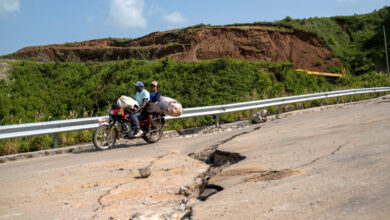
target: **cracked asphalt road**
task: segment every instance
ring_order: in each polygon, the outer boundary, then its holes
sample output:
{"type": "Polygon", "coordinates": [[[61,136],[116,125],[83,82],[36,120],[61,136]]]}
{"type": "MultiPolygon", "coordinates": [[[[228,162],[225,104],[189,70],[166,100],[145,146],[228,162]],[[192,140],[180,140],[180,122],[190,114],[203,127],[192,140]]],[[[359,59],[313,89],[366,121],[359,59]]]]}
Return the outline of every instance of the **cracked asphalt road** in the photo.
{"type": "Polygon", "coordinates": [[[133,216],[144,218],[166,218],[176,219],[181,217],[185,196],[178,193],[181,186],[195,185],[196,178],[207,170],[207,165],[187,155],[219,143],[218,150],[238,153],[247,158],[224,169],[212,178],[208,182],[225,188],[202,202],[193,203],[191,219],[388,219],[390,215],[390,156],[390,102],[358,104],[336,109],[293,116],[263,124],[261,129],[253,130],[254,126],[230,131],[187,138],[180,138],[165,140],[153,145],[122,145],[106,152],[88,151],[0,164],[0,219],[107,219],[111,217],[115,219],[128,219],[133,216]],[[152,175],[146,179],[138,179],[138,169],[152,163],[152,175]]]}
{"type": "Polygon", "coordinates": [[[185,196],[177,194],[181,186],[192,185],[196,177],[207,170],[208,166],[204,163],[187,156],[189,154],[211,144],[216,144],[232,136],[251,129],[251,127],[231,131],[192,137],[163,140],[153,145],[143,144],[130,145],[122,144],[109,151],[97,151],[93,150],[47,157],[30,159],[0,164],[0,219],[107,219],[111,217],[115,219],[128,219],[135,214],[140,213],[145,216],[158,218],[162,216],[178,216],[182,211],[180,206],[185,196]],[[149,165],[153,163],[152,174],[148,179],[139,179],[138,169],[149,165]]]}
{"type": "Polygon", "coordinates": [[[311,113],[285,118],[277,122],[268,124],[258,131],[247,135],[240,136],[220,147],[220,150],[241,153],[246,159],[223,170],[221,174],[214,176],[208,183],[222,186],[224,190],[210,197],[207,201],[199,203],[193,208],[192,219],[355,219],[390,219],[390,103],[380,103],[362,104],[321,112],[311,113]]]}

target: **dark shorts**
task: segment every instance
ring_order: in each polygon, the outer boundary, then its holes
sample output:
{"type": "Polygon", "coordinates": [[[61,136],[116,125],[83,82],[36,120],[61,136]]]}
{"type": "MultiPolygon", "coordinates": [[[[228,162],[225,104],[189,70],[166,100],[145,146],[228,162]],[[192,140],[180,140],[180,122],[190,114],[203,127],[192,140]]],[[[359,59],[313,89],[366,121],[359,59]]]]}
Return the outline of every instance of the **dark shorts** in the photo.
{"type": "Polygon", "coordinates": [[[157,103],[150,102],[146,107],[146,113],[149,114],[161,114],[162,112],[161,108],[160,107],[157,103]]]}

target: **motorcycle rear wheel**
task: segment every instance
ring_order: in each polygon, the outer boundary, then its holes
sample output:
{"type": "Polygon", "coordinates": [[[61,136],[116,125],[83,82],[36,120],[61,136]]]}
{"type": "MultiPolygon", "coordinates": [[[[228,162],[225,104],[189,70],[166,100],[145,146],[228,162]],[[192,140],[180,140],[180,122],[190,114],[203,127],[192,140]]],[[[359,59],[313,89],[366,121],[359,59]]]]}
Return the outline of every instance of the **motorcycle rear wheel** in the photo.
{"type": "Polygon", "coordinates": [[[117,130],[115,126],[110,126],[105,124],[98,127],[95,131],[93,135],[93,143],[96,149],[101,150],[106,150],[114,146],[115,143],[117,138],[117,130]]]}
{"type": "Polygon", "coordinates": [[[153,120],[152,123],[151,127],[155,127],[153,128],[155,129],[151,128],[153,129],[148,133],[144,133],[144,135],[142,136],[145,141],[150,144],[158,142],[161,138],[163,134],[164,128],[163,129],[164,123],[163,119],[155,119],[157,120],[153,120]]]}

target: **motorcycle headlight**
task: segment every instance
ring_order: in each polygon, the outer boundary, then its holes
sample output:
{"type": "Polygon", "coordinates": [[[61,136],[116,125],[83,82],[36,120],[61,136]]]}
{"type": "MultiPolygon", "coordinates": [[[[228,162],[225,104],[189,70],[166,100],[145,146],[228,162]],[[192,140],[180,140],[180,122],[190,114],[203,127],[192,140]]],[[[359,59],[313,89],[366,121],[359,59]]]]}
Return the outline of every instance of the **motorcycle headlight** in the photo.
{"type": "Polygon", "coordinates": [[[121,115],[121,112],[119,111],[118,110],[117,115],[121,115]]]}
{"type": "Polygon", "coordinates": [[[108,111],[109,115],[113,115],[114,114],[114,110],[110,109],[108,111]]]}

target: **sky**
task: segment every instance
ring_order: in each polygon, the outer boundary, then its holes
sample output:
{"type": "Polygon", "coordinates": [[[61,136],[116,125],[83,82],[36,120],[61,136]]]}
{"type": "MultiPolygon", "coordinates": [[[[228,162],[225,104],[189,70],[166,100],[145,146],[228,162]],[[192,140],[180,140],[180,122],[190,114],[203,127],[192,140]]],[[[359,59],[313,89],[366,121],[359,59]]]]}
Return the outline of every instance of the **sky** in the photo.
{"type": "Polygon", "coordinates": [[[41,45],[89,40],[109,37],[126,38],[137,38],[156,31],[160,31],[200,24],[222,25],[226,24],[281,20],[287,16],[294,18],[323,17],[368,13],[390,4],[390,0],[0,0],[0,55],[9,54],[27,46],[41,45]]]}

